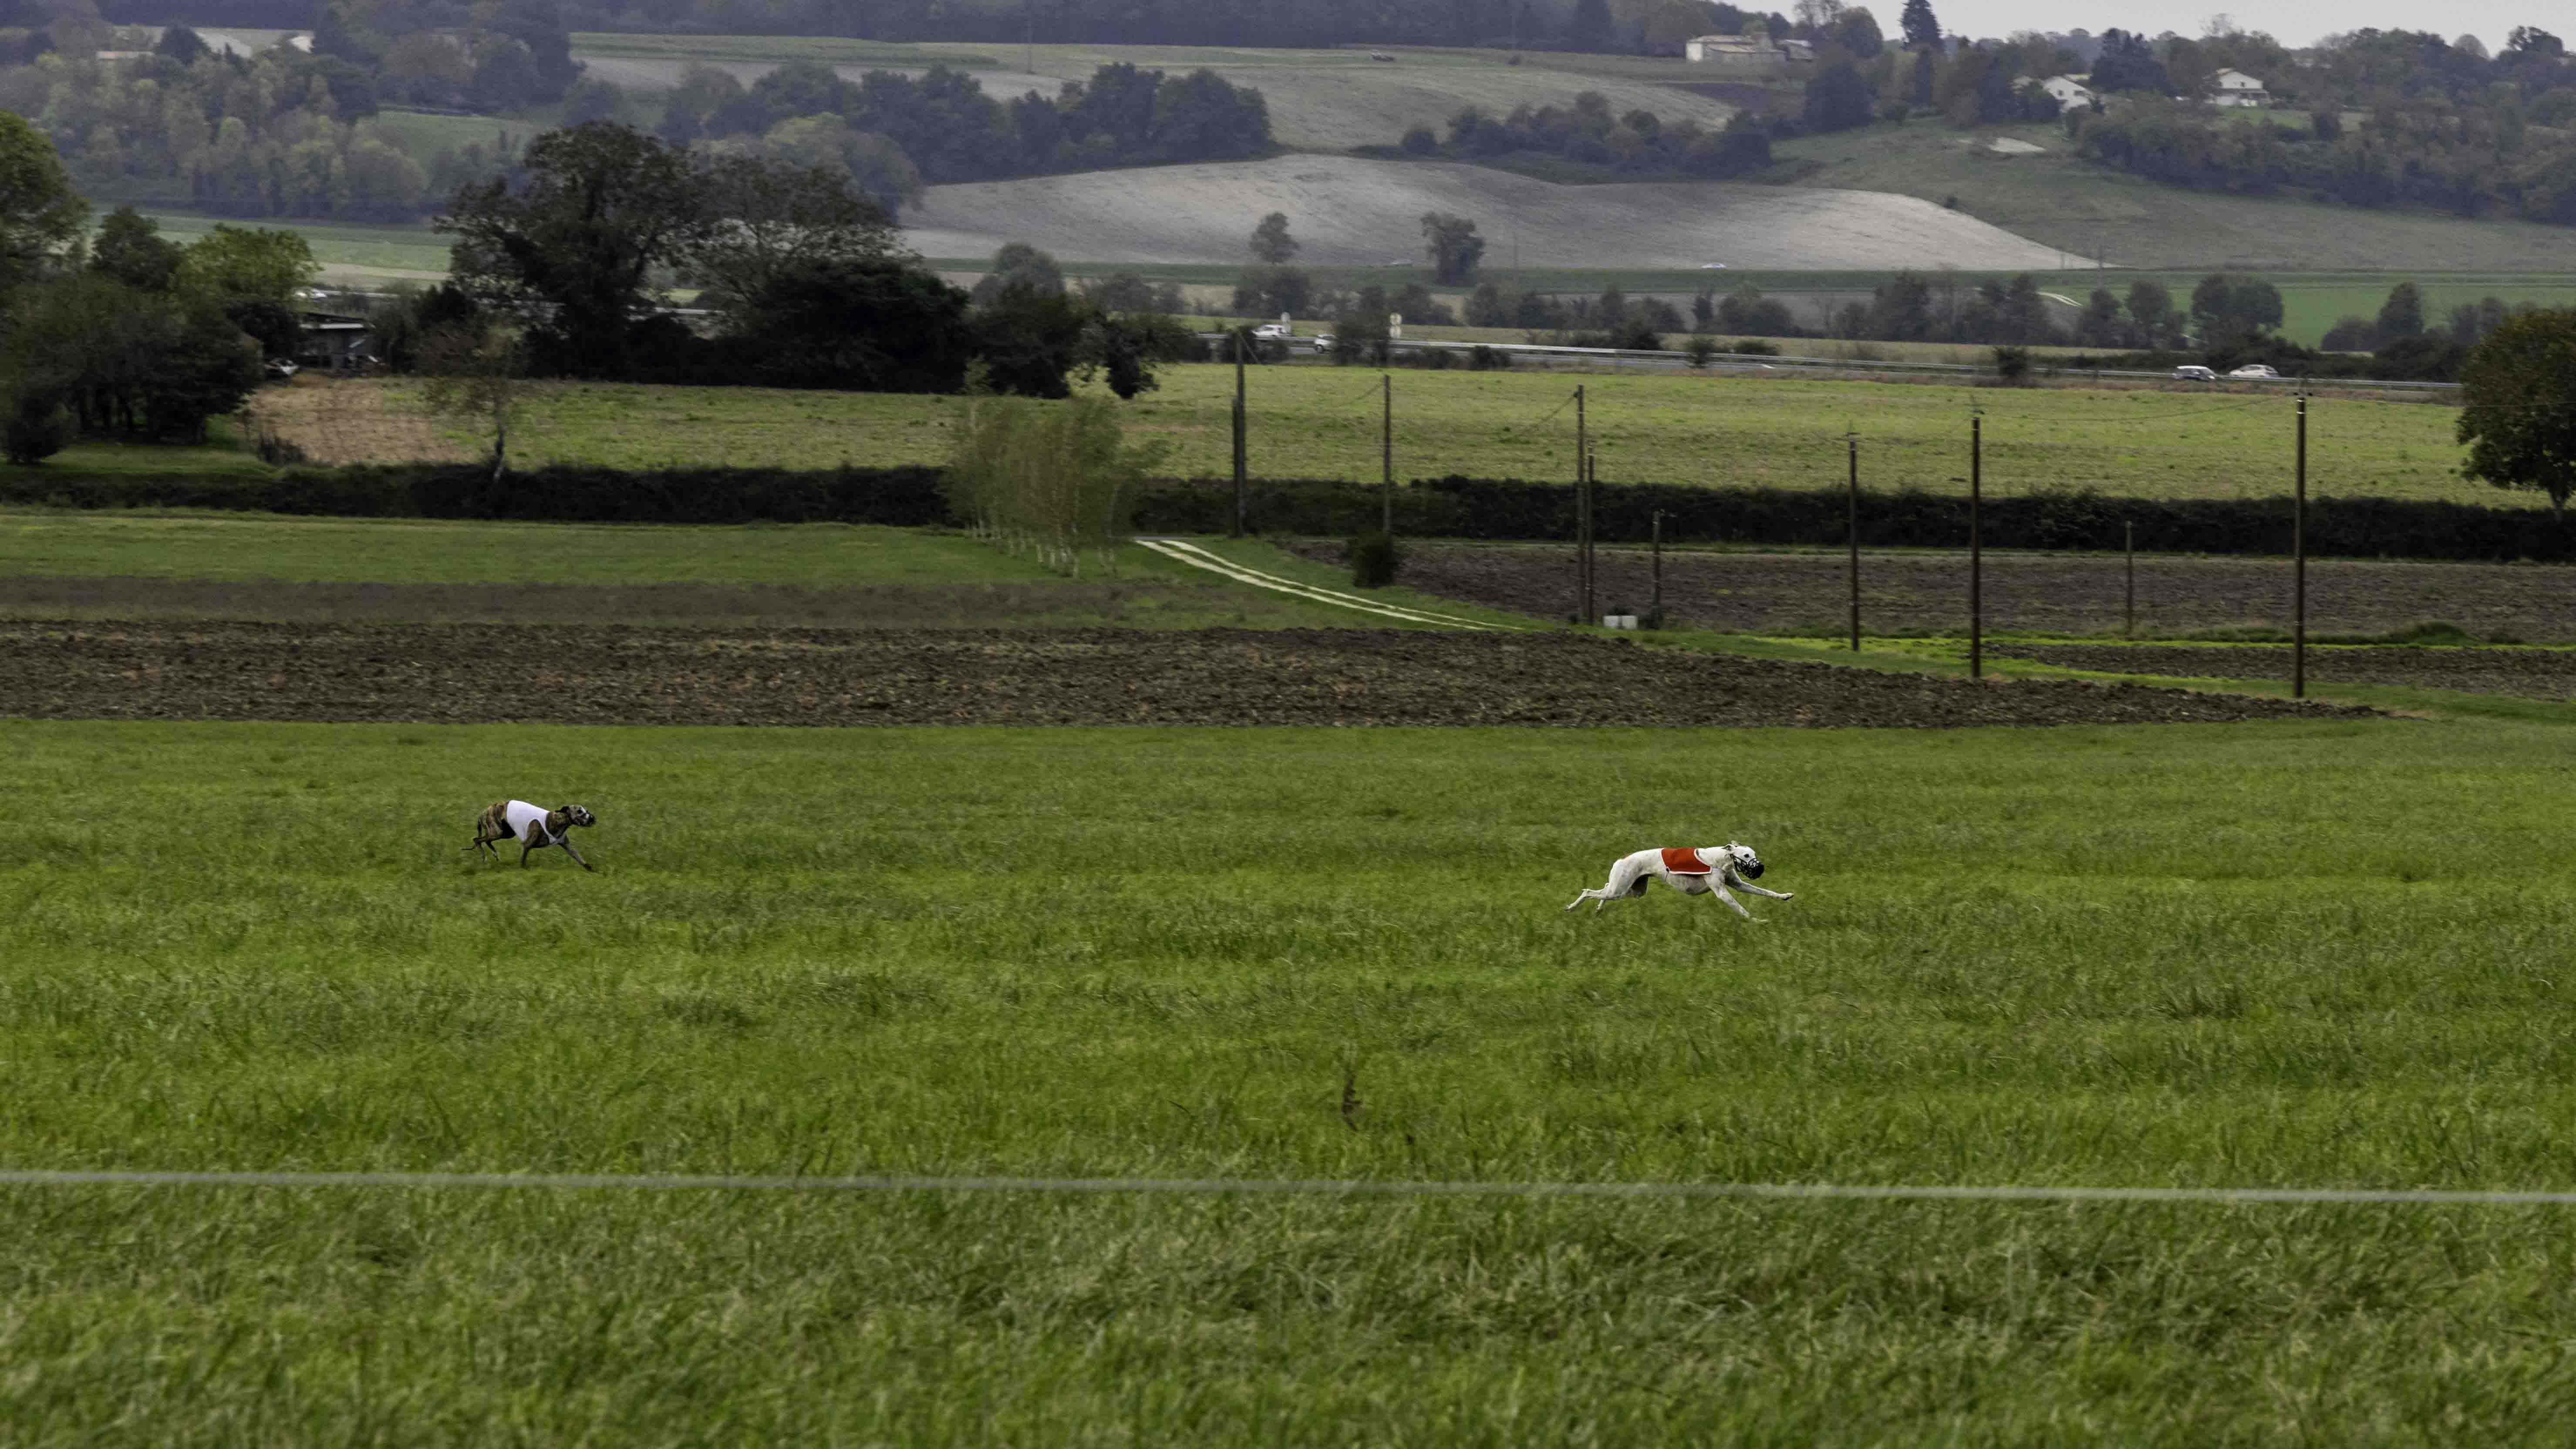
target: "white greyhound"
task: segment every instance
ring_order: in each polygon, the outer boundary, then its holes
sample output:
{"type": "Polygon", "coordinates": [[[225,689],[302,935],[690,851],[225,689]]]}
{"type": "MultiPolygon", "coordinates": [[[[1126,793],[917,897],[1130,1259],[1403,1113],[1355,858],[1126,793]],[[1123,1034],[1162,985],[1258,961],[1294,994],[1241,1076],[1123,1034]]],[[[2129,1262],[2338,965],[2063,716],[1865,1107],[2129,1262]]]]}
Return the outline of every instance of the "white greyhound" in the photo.
{"type": "Polygon", "coordinates": [[[1729,883],[1753,894],[1777,900],[1793,899],[1795,892],[1776,892],[1751,884],[1765,869],[1752,848],[1732,842],[1718,847],[1686,848],[1646,848],[1614,861],[1607,883],[1601,888],[1583,890],[1566,909],[1571,911],[1587,900],[1594,900],[1596,915],[1609,901],[1643,896],[1650,881],[1658,879],[1683,895],[1711,894],[1749,920],[1757,920],[1727,889],[1729,883]]]}

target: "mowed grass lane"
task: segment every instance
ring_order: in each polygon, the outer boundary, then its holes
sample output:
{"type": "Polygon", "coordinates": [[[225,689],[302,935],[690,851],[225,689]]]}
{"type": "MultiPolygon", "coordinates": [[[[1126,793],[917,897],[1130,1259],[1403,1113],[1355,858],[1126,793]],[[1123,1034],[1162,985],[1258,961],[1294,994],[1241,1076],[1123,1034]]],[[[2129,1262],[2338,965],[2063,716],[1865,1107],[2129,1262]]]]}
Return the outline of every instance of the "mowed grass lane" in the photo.
{"type": "MultiPolygon", "coordinates": [[[[1460,475],[1570,480],[1576,443],[1573,391],[1584,386],[1589,434],[1605,481],[1822,488],[1845,482],[1847,431],[1859,435],[1864,486],[1966,492],[1970,409],[1984,410],[1985,488],[1997,493],[2086,488],[2129,497],[2227,498],[2287,493],[2293,469],[2294,404],[2288,395],[2206,390],[1983,389],[1670,373],[1590,376],[1402,371],[1395,376],[1394,468],[1399,479],[1460,475]]],[[[940,397],[579,384],[540,389],[512,443],[517,463],[571,462],[622,467],[944,464],[958,400],[940,397]]],[[[2311,403],[2309,489],[2318,495],[2510,503],[2525,497],[2457,478],[2456,409],[2438,403],[2331,400],[2311,403]]],[[[1378,374],[1366,369],[1298,365],[1251,370],[1249,461],[1255,478],[1378,480],[1381,471],[1378,374]]],[[[468,460],[479,447],[463,430],[425,426],[413,383],[325,383],[264,394],[260,406],[320,461],[387,461],[386,437],[414,437],[410,451],[468,460]]],[[[1131,437],[1164,439],[1173,449],[1164,470],[1176,476],[1229,477],[1232,368],[1191,364],[1162,369],[1160,389],[1121,407],[1131,437]]]]}
{"type": "MultiPolygon", "coordinates": [[[[0,723],[0,1068],[8,1166],[1294,1176],[1505,1180],[2572,1187],[2565,942],[2576,900],[2553,851],[2572,803],[2560,729],[2389,722],[2033,732],[765,731],[0,723]],[[1557,909],[1620,850],[1736,837],[1758,844],[1793,903],[1757,902],[1761,925],[1661,892],[1593,919],[1557,909]],[[602,821],[579,842],[604,873],[475,864],[461,850],[475,808],[502,793],[589,803],[602,821]]],[[[307,1191],[0,1190],[10,1438],[638,1437],[692,1431],[924,1441],[1788,1436],[1827,1441],[1971,1437],[2531,1436],[2565,1420],[2566,1213],[2538,1210],[307,1191]]]]}

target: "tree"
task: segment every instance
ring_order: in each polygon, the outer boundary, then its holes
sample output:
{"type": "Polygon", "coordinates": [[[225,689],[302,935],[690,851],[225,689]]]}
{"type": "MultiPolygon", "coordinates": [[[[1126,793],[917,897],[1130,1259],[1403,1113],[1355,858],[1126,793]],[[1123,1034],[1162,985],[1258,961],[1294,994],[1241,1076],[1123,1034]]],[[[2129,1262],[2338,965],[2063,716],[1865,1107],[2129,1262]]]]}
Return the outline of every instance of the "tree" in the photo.
{"type": "Polygon", "coordinates": [[[724,340],[738,349],[746,373],[778,386],[947,394],[960,388],[975,347],[966,294],[918,265],[914,258],[889,256],[789,257],[748,291],[731,296],[722,313],[724,340]]]}
{"type": "Polygon", "coordinates": [[[1288,266],[1254,266],[1245,270],[1234,291],[1229,309],[1237,315],[1302,317],[1309,315],[1313,302],[1312,277],[1304,270],[1288,266]]]}
{"type": "Polygon", "coordinates": [[[620,120],[626,107],[626,94],[620,87],[608,81],[592,78],[585,78],[574,83],[566,92],[564,98],[564,124],[576,125],[595,120],[620,120]]]}
{"type": "Polygon", "coordinates": [[[121,206],[102,221],[91,250],[90,269],[144,292],[168,293],[176,280],[184,253],[180,245],[158,237],[159,223],[139,214],[130,206],[121,206]]]}
{"type": "Polygon", "coordinates": [[[424,402],[433,412],[460,418],[479,428],[488,428],[491,436],[491,476],[497,483],[505,474],[510,429],[517,416],[526,386],[527,357],[517,338],[487,320],[456,323],[431,336],[421,348],[422,371],[425,375],[424,402]]]}
{"type": "Polygon", "coordinates": [[[997,392],[1061,399],[1070,395],[1069,375],[1083,363],[1091,309],[1058,289],[1050,291],[1021,280],[1007,285],[979,306],[973,320],[978,355],[986,366],[990,386],[997,392]]]}
{"type": "Polygon", "coordinates": [[[1886,48],[1883,33],[1873,14],[1865,7],[1852,7],[1844,11],[1836,23],[1829,38],[1860,59],[1872,59],[1883,53],[1886,48]]]}
{"type": "Polygon", "coordinates": [[[909,260],[890,215],[872,199],[855,192],[843,171],[764,157],[728,153],[707,160],[697,174],[701,203],[711,223],[690,233],[677,249],[680,264],[707,289],[715,306],[760,292],[787,269],[818,264],[866,265],[898,257],[909,260]]]}
{"type": "Polygon", "coordinates": [[[1289,233],[1289,219],[1284,212],[1273,212],[1264,216],[1253,231],[1250,241],[1251,254],[1262,264],[1277,266],[1289,262],[1301,247],[1289,233]]]}
{"type": "Polygon", "coordinates": [[[1807,85],[1802,116],[1806,128],[1812,132],[1830,132],[1864,125],[1871,119],[1872,105],[1869,89],[1851,62],[1843,61],[1825,66],[1807,85]]]}
{"type": "Polygon", "coordinates": [[[165,28],[161,37],[152,47],[153,53],[168,58],[184,67],[211,54],[211,50],[196,31],[183,24],[173,24],[165,28]]]}
{"type": "Polygon", "coordinates": [[[2396,284],[2380,310],[2377,319],[2378,337],[2384,341],[2420,335],[2425,329],[2421,293],[2415,284],[2409,281],[2396,284]]]}
{"type": "Polygon", "coordinates": [[[488,113],[508,113],[524,109],[541,99],[541,84],[538,68],[527,46],[514,38],[502,37],[490,40],[478,51],[467,95],[471,107],[488,113]]]}
{"type": "Polygon", "coordinates": [[[2282,300],[2274,284],[2235,274],[2211,274],[2194,288],[2190,314],[2200,326],[2205,346],[2215,347],[2242,342],[2280,324],[2284,315],[2282,300]]]}
{"type": "Polygon", "coordinates": [[[436,229],[457,235],[450,266],[459,285],[481,304],[514,312],[524,324],[531,368],[593,376],[621,376],[630,364],[629,343],[637,319],[649,309],[653,268],[674,262],[699,238],[706,224],[700,185],[684,153],[653,137],[605,121],[541,135],[525,152],[523,183],[500,178],[464,188],[436,229]]]}
{"type": "Polygon", "coordinates": [[[1579,51],[1601,51],[1608,46],[1615,23],[1607,0],[1576,0],[1568,21],[1566,35],[1568,48],[1579,51]]]}
{"type": "Polygon", "coordinates": [[[305,237],[292,231],[218,226],[182,251],[177,282],[187,292],[211,301],[233,324],[259,344],[264,357],[292,356],[301,337],[297,292],[308,286],[319,272],[305,237]]]}
{"type": "Polygon", "coordinates": [[[0,109],[0,294],[5,294],[81,235],[89,207],[74,189],[51,140],[22,117],[0,109]]]}
{"type": "Polygon", "coordinates": [[[2172,344],[2177,323],[2170,293],[2163,284],[2150,280],[2139,280],[2130,286],[2124,300],[2125,309],[2146,346],[2158,347],[2172,344]]]}
{"type": "Polygon", "coordinates": [[[1900,15],[1900,27],[1905,47],[1911,49],[1939,46],[1941,37],[1941,29],[1929,0],[1906,0],[1900,15]]]}
{"type": "Polygon", "coordinates": [[[1433,265],[1435,281],[1453,286],[1471,281],[1487,245],[1476,233],[1475,222],[1465,218],[1431,211],[1421,218],[1427,253],[1433,265]]]}
{"type": "Polygon", "coordinates": [[[2455,435],[2469,450],[2462,474],[2508,488],[2530,488],[2544,493],[2562,514],[2571,491],[2576,493],[2576,309],[2554,309],[2509,317],[2472,351],[2460,378],[2463,407],[2455,435]]]}
{"type": "Polygon", "coordinates": [[[2088,78],[2088,87],[2099,94],[2141,91],[2163,96],[2170,88],[2164,66],[2156,60],[2153,50],[2145,37],[2114,28],[2104,31],[2102,49],[2088,78]]]}
{"type": "Polygon", "coordinates": [[[970,295],[977,306],[993,303],[1005,290],[1016,289],[1060,297],[1066,292],[1061,266],[1052,255],[1031,245],[1014,242],[1005,245],[997,251],[985,275],[977,281],[970,295]]]}
{"type": "Polygon", "coordinates": [[[571,58],[570,36],[556,0],[504,0],[487,23],[494,32],[513,38],[525,48],[533,64],[536,97],[544,102],[562,99],[583,68],[571,58]]]}

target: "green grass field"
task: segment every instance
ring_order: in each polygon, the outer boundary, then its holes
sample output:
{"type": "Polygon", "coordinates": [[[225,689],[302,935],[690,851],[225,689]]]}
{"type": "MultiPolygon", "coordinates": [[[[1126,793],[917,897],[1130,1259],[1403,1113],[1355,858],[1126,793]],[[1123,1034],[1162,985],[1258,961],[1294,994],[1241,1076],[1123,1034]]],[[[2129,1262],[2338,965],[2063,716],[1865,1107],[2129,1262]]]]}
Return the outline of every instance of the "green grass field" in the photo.
{"type": "MultiPolygon", "coordinates": [[[[2294,421],[2290,398],[2214,391],[1999,389],[1660,373],[1592,376],[1406,371],[1396,374],[1395,470],[1400,479],[1458,474],[1550,480],[1573,473],[1576,385],[1585,387],[1588,432],[1606,481],[1827,487],[1845,479],[1845,430],[1859,433],[1863,482],[1871,488],[1965,492],[1970,408],[1984,409],[1984,487],[2002,493],[2085,488],[2122,496],[2231,497],[2285,493],[2290,483],[2294,421]]],[[[564,461],[634,467],[722,463],[797,466],[944,462],[955,401],[932,397],[599,385],[545,390],[513,442],[521,462],[564,461]]],[[[2323,495],[2508,502],[2518,496],[2455,477],[2454,409],[2433,403],[2324,400],[2310,406],[2310,490],[2323,495]]],[[[1374,480],[1380,475],[1380,386],[1374,371],[1305,365],[1254,369],[1248,377],[1251,469],[1256,477],[1374,480]]],[[[1232,368],[1189,364],[1163,369],[1161,388],[1122,407],[1132,435],[1171,442],[1169,472],[1183,477],[1227,474],[1232,368]]],[[[333,457],[320,434],[414,409],[402,384],[337,384],[302,422],[280,419],[281,430],[333,457]]],[[[462,459],[475,451],[464,432],[442,427],[442,450],[462,459]]]]}
{"type": "MultiPolygon", "coordinates": [[[[1343,731],[786,731],[1,723],[0,1046],[10,1167],[264,1168],[2569,1188],[2571,1092],[2558,950],[2576,903],[2551,850],[2573,805],[2550,728],[2394,722],[2023,733],[1729,733],[1723,802],[1669,734],[1343,731]],[[1761,903],[1762,926],[1662,893],[1592,920],[1556,909],[1629,844],[1716,834],[1758,841],[1793,903],[1761,903]],[[562,793],[600,813],[582,846],[605,874],[474,865],[459,849],[476,806],[502,791],[562,793]]],[[[2546,1209],[1715,1203],[23,1188],[0,1190],[12,1442],[725,1436],[941,1441],[1731,1439],[2546,1439],[2565,1418],[2566,1214],[2546,1209]]]]}

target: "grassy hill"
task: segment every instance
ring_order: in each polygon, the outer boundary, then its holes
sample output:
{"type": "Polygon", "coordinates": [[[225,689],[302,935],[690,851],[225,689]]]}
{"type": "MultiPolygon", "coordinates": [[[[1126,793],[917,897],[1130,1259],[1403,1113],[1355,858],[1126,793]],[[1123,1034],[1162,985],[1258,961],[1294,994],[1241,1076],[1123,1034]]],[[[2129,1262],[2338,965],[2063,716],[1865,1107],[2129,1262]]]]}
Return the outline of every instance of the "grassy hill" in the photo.
{"type": "Polygon", "coordinates": [[[1971,216],[2083,258],[2106,258],[2111,266],[2152,269],[2318,270],[2393,274],[2478,271],[2567,272],[2576,256],[2576,230],[2517,221],[2482,221],[2366,210],[2296,199],[2229,196],[2176,189],[2079,161],[2061,130],[2052,126],[2006,128],[1967,135],[1939,123],[1918,122],[1787,140],[1774,148],[1795,184],[1890,192],[1955,204],[1971,216]],[[1999,138],[2042,148],[2032,153],[1998,152],[1981,143],[1999,138]]]}

